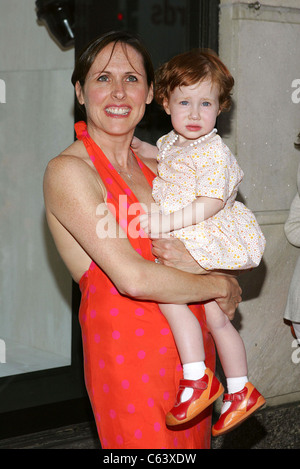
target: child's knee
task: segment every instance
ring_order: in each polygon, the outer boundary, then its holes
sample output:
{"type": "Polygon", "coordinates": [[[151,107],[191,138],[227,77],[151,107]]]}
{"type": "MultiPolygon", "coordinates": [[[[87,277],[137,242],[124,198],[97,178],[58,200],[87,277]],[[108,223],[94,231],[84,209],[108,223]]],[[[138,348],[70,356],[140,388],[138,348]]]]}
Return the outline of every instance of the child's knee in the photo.
{"type": "Polygon", "coordinates": [[[207,326],[208,326],[210,330],[214,329],[218,329],[222,328],[226,326],[229,321],[230,323],[228,316],[221,310],[217,304],[217,303],[211,304],[213,303],[209,303],[205,309],[207,326]]]}

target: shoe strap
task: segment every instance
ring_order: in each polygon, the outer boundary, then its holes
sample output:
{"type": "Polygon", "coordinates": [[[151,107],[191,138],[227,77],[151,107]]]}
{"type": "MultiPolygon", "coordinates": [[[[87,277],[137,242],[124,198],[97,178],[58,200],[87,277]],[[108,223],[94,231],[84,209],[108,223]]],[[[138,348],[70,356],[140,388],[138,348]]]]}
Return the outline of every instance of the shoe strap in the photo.
{"type": "Polygon", "coordinates": [[[245,397],[245,392],[243,389],[242,391],[230,394],[224,394],[223,401],[224,402],[237,402],[242,401],[245,397]]]}
{"type": "Polygon", "coordinates": [[[189,387],[193,389],[197,389],[202,390],[207,389],[208,383],[203,380],[203,377],[202,379],[196,380],[181,379],[179,385],[179,389],[183,389],[187,387],[189,387]]]}

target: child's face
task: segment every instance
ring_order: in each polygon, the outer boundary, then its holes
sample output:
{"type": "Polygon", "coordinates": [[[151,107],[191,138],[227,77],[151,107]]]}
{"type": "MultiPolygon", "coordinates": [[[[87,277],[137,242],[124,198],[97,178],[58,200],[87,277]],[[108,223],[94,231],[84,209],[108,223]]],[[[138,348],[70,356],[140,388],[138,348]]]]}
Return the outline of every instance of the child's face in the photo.
{"type": "Polygon", "coordinates": [[[179,143],[183,143],[187,140],[195,140],[209,133],[214,128],[216,119],[220,112],[219,103],[219,91],[217,86],[209,80],[199,82],[195,85],[176,87],[171,94],[168,100],[164,100],[164,109],[171,117],[172,124],[175,130],[179,135],[179,143]]]}

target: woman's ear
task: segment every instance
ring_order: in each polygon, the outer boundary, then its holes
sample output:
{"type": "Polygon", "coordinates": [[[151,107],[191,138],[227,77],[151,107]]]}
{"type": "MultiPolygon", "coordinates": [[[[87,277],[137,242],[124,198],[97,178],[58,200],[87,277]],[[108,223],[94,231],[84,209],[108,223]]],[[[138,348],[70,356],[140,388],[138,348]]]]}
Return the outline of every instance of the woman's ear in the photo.
{"type": "Polygon", "coordinates": [[[83,90],[81,85],[78,80],[75,84],[75,91],[77,99],[80,105],[84,105],[84,103],[83,90]]]}
{"type": "Polygon", "coordinates": [[[153,82],[152,82],[149,88],[148,95],[146,100],[146,104],[150,104],[152,102],[154,94],[153,87],[153,82]]]}

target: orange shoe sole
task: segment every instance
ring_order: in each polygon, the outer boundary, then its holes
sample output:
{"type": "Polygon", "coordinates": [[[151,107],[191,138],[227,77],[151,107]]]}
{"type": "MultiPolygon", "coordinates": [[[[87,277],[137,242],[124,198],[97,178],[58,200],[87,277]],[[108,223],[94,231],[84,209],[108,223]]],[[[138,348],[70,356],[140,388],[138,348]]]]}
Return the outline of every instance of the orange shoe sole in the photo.
{"type": "Polygon", "coordinates": [[[264,398],[251,383],[247,383],[243,391],[230,395],[224,395],[224,401],[231,400],[232,404],[228,410],[221,415],[219,420],[212,428],[212,434],[214,437],[223,435],[231,431],[240,425],[255,412],[260,408],[264,406],[266,402],[264,398]],[[252,405],[251,401],[253,398],[257,400],[252,405]],[[234,396],[230,399],[226,399],[231,396],[234,396]],[[243,393],[245,397],[241,399],[243,393]]]}
{"type": "Polygon", "coordinates": [[[207,367],[204,377],[199,380],[191,381],[193,380],[181,380],[176,402],[174,406],[166,416],[166,424],[169,426],[177,426],[188,422],[193,419],[208,407],[219,397],[223,394],[224,388],[211,371],[207,367]],[[186,387],[191,387],[194,391],[190,399],[184,402],[180,402],[180,395],[186,387]]]}

